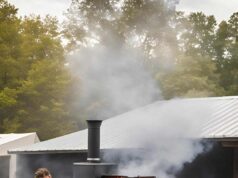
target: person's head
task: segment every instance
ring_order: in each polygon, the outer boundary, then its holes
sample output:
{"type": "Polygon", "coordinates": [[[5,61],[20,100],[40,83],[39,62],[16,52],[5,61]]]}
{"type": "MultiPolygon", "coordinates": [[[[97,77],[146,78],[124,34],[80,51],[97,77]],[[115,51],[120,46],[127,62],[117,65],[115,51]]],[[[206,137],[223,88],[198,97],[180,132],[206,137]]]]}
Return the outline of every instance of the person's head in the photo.
{"type": "Polygon", "coordinates": [[[48,169],[44,168],[40,168],[36,170],[35,174],[35,178],[52,178],[50,173],[48,169]]]}

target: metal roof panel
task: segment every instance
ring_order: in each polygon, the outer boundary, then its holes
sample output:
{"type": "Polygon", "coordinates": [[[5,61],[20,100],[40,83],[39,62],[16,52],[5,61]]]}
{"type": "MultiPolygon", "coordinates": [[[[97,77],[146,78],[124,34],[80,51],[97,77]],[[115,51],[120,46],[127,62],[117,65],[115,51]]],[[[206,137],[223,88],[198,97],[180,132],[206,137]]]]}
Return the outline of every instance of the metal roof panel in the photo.
{"type": "MultiPolygon", "coordinates": [[[[136,141],[128,141],[128,134],[132,135],[135,134],[130,123],[135,123],[138,125],[138,129],[143,129],[146,135],[146,128],[158,124],[158,129],[162,128],[164,123],[162,123],[161,118],[174,117],[173,119],[189,118],[193,120],[196,125],[198,119],[204,119],[199,137],[202,138],[238,138],[238,96],[233,97],[219,97],[203,98],[183,99],[179,99],[164,101],[159,101],[151,104],[111,118],[104,121],[101,128],[101,149],[136,148],[136,141]],[[139,124],[143,122],[143,126],[139,124]],[[205,115],[207,111],[209,114],[205,115]]],[[[50,140],[34,144],[35,145],[10,150],[11,153],[43,152],[56,151],[78,151],[87,149],[87,129],[50,140]]],[[[172,122],[168,121],[167,126],[176,127],[172,122]]],[[[188,127],[188,132],[193,138],[192,132],[188,127]]],[[[186,128],[186,122],[183,126],[186,128]]]]}

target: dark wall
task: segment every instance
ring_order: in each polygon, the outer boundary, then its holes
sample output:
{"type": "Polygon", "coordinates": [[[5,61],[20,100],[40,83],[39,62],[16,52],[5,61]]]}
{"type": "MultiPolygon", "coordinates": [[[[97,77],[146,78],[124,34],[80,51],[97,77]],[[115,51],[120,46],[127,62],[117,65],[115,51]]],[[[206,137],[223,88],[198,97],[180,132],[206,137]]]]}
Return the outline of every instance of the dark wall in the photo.
{"type": "MultiPolygon", "coordinates": [[[[57,154],[32,154],[18,155],[17,158],[17,174],[16,178],[32,178],[34,177],[34,173],[37,169],[41,167],[45,167],[49,169],[53,177],[54,178],[72,178],[73,176],[73,163],[76,162],[83,162],[86,160],[87,154],[85,153],[69,153],[65,154],[59,153],[57,154]]],[[[2,178],[1,175],[0,178],[2,178]]]]}
{"type": "Polygon", "coordinates": [[[198,156],[192,163],[188,163],[184,165],[184,169],[180,172],[178,173],[176,177],[179,178],[233,178],[233,148],[223,147],[222,147],[221,143],[217,142],[218,143],[214,143],[213,148],[209,151],[198,156]]]}
{"type": "MultiPolygon", "coordinates": [[[[200,155],[191,163],[184,164],[184,169],[178,173],[177,172],[176,178],[233,178],[233,148],[222,147],[220,143],[214,143],[214,144],[211,150],[200,155]]],[[[48,154],[18,155],[17,160],[17,178],[33,178],[35,170],[40,167],[47,167],[51,172],[54,178],[73,178],[73,162],[85,162],[87,157],[87,153],[73,153],[63,154],[57,153],[59,154],[48,154]]],[[[136,156],[131,152],[127,150],[121,151],[115,150],[110,153],[110,159],[105,159],[106,161],[115,162],[121,162],[120,157],[126,156],[131,157],[136,161],[136,156]],[[114,155],[120,155],[114,158],[111,158],[114,155]],[[116,153],[121,153],[121,155],[116,153]]]]}
{"type": "Polygon", "coordinates": [[[0,156],[0,178],[9,178],[9,172],[10,160],[10,156],[0,156]]]}

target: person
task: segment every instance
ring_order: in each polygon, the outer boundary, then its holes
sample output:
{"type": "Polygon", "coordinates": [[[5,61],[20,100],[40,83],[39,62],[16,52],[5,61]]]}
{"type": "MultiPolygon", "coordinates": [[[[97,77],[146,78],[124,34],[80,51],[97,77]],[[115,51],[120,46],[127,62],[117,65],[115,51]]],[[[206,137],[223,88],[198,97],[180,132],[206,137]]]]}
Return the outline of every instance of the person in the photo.
{"type": "Polygon", "coordinates": [[[46,168],[40,168],[38,169],[37,169],[35,173],[35,177],[33,178],[52,178],[52,177],[48,169],[46,168]]]}

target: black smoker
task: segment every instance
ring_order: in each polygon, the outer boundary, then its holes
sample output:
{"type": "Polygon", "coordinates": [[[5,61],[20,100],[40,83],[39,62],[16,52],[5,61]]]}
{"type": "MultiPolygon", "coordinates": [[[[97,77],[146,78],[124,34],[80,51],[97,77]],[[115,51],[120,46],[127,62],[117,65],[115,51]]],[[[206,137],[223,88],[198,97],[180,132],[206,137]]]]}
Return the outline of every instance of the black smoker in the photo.
{"type": "Polygon", "coordinates": [[[87,120],[88,128],[88,153],[87,162],[78,163],[74,163],[74,165],[73,178],[100,178],[102,175],[115,174],[116,168],[117,170],[117,165],[112,163],[102,163],[100,159],[100,128],[102,121],[100,120],[87,120]]]}
{"type": "Polygon", "coordinates": [[[102,121],[100,120],[87,120],[88,128],[88,153],[87,162],[79,163],[74,163],[74,171],[73,178],[157,178],[154,176],[146,176],[130,177],[126,176],[116,175],[117,171],[117,164],[111,163],[102,163],[100,159],[100,128],[102,121]]]}

